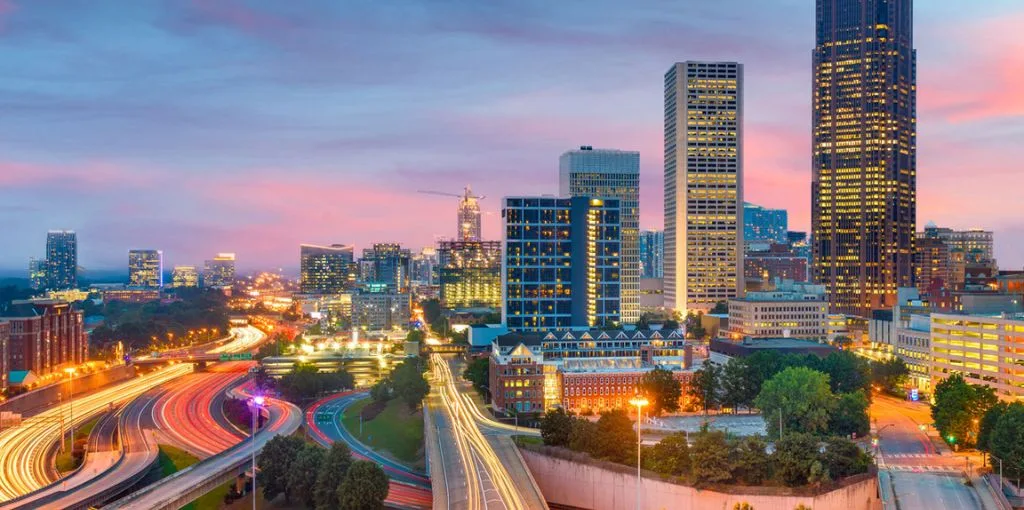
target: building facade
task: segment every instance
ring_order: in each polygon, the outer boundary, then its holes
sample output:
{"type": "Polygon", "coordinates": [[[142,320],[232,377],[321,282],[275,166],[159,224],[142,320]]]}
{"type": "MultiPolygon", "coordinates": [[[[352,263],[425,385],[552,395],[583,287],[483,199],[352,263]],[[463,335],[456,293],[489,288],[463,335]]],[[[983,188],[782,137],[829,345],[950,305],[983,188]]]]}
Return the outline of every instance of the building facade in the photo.
{"type": "Polygon", "coordinates": [[[128,263],[129,275],[129,285],[134,287],[157,288],[163,287],[163,255],[161,250],[136,249],[129,251],[128,263]]]}
{"type": "Polygon", "coordinates": [[[744,228],[744,240],[747,244],[754,242],[784,244],[788,243],[788,212],[784,209],[772,209],[745,202],[743,206],[744,228]]]}
{"type": "Polygon", "coordinates": [[[789,281],[776,283],[776,291],[764,292],[748,292],[744,298],[729,299],[729,337],[735,340],[750,338],[793,338],[825,342],[828,336],[828,308],[824,298],[824,290],[822,286],[789,281]]]}
{"type": "Polygon", "coordinates": [[[464,193],[459,203],[457,215],[457,241],[482,241],[482,235],[481,214],[478,199],[483,197],[474,196],[470,186],[466,186],[464,193]]]}
{"type": "Polygon", "coordinates": [[[944,289],[953,290],[952,285],[951,263],[949,247],[944,241],[937,237],[917,237],[915,249],[915,285],[921,295],[929,299],[938,298],[935,294],[941,293],[944,289]]]}
{"type": "Polygon", "coordinates": [[[172,287],[178,288],[199,287],[199,274],[195,266],[175,266],[172,271],[172,287]]]}
{"type": "Polygon", "coordinates": [[[45,286],[47,290],[65,290],[77,287],[77,234],[73,231],[67,230],[55,231],[48,231],[46,243],[46,269],[45,286]]]}
{"type": "Polygon", "coordinates": [[[687,62],[675,64],[665,75],[664,152],[665,257],[664,268],[666,308],[686,314],[690,310],[709,310],[719,301],[741,296],[745,286],[743,280],[743,163],[742,158],[743,66],[734,62],[687,62]]]}
{"type": "Polygon", "coordinates": [[[46,277],[46,260],[33,257],[29,258],[29,267],[28,272],[30,288],[34,290],[41,290],[45,288],[47,284],[46,277]]]}
{"type": "Polygon", "coordinates": [[[372,248],[364,249],[361,264],[361,272],[365,271],[363,278],[363,283],[382,284],[387,285],[390,290],[396,293],[408,293],[411,285],[411,250],[402,248],[398,243],[375,243],[372,248]]]}
{"type": "Polygon", "coordinates": [[[333,244],[329,246],[302,244],[300,248],[300,289],[303,294],[336,294],[344,292],[352,287],[352,283],[349,278],[353,271],[354,258],[353,247],[339,244],[333,244]]]}
{"type": "Polygon", "coordinates": [[[818,0],[816,11],[816,44],[813,54],[814,71],[812,129],[812,194],[813,280],[825,285],[832,311],[868,317],[871,310],[889,308],[895,303],[897,287],[912,286],[916,212],[916,54],[913,48],[912,0],[818,0]]]}
{"type": "Polygon", "coordinates": [[[441,241],[438,246],[440,297],[442,306],[452,310],[472,308],[492,308],[496,310],[501,307],[502,282],[501,273],[502,247],[501,241],[441,241]]]}
{"type": "Polygon", "coordinates": [[[931,315],[931,376],[933,385],[955,373],[961,373],[967,382],[993,387],[1000,399],[1014,401],[1024,397],[1024,314],[971,315],[936,313],[931,315]]]}
{"type": "Polygon", "coordinates": [[[234,253],[220,253],[212,259],[205,261],[202,285],[207,288],[221,288],[233,286],[236,274],[236,258],[234,253]]]}
{"type": "Polygon", "coordinates": [[[808,278],[808,272],[807,259],[794,251],[789,245],[781,244],[774,244],[767,245],[755,243],[748,243],[748,249],[745,254],[744,263],[745,282],[759,281],[765,283],[772,282],[776,280],[792,280],[798,282],[806,282],[808,278]]]}
{"type": "Polygon", "coordinates": [[[621,236],[620,205],[618,200],[583,197],[560,198],[546,197],[505,197],[502,213],[505,239],[502,260],[502,322],[514,331],[532,331],[578,327],[610,326],[621,322],[620,307],[621,236]]]}
{"type": "Polygon", "coordinates": [[[9,387],[9,353],[10,327],[9,323],[0,320],[0,393],[2,393],[9,387]]]}
{"type": "Polygon", "coordinates": [[[396,293],[385,285],[381,285],[371,288],[364,288],[352,295],[351,302],[353,327],[365,330],[388,330],[407,326],[410,320],[411,312],[411,301],[409,293],[396,293]]]}
{"type": "Polygon", "coordinates": [[[939,239],[947,245],[950,250],[959,250],[965,254],[966,262],[973,263],[986,263],[995,261],[994,252],[994,232],[981,229],[956,230],[948,228],[938,227],[930,223],[918,237],[939,239]]]}
{"type": "Polygon", "coordinates": [[[567,151],[561,155],[559,163],[560,196],[576,196],[617,199],[620,206],[621,234],[620,255],[621,259],[620,278],[620,294],[621,321],[630,325],[639,319],[639,281],[641,268],[639,238],[639,152],[604,149],[594,149],[590,146],[582,146],[577,150],[567,151]]]}
{"type": "Polygon", "coordinates": [[[8,328],[8,372],[18,370],[30,371],[39,377],[58,371],[61,367],[80,364],[86,360],[88,347],[83,320],[83,312],[72,308],[69,303],[51,300],[14,300],[0,319],[8,328]]]}
{"type": "MultiPolygon", "coordinates": [[[[660,279],[664,276],[664,231],[641,231],[639,237],[640,269],[640,279],[647,279],[655,278],[660,279]]],[[[660,308],[664,303],[658,305],[660,308]]]]}

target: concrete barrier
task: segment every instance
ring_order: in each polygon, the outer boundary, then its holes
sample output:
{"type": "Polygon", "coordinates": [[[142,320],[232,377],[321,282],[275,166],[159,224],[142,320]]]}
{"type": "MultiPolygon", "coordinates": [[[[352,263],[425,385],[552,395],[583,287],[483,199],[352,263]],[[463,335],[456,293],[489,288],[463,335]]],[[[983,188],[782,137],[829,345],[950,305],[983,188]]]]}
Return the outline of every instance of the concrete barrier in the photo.
{"type": "MultiPolygon", "coordinates": [[[[25,419],[49,407],[67,399],[70,395],[70,388],[66,381],[61,383],[49,385],[20,395],[0,404],[0,411],[4,411],[22,414],[25,419]]],[[[79,396],[111,384],[128,379],[136,375],[136,368],[131,365],[115,365],[115,366],[86,375],[75,378],[73,384],[74,395],[79,396]]]]}

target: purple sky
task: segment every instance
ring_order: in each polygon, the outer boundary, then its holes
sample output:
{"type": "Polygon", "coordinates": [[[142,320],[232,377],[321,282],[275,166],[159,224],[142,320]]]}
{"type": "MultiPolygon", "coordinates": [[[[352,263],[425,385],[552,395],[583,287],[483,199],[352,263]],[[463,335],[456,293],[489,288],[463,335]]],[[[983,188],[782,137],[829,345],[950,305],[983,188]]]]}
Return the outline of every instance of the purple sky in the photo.
{"type": "MultiPolygon", "coordinates": [[[[0,0],[0,225],[3,231],[0,268],[22,268],[30,255],[42,256],[46,229],[69,228],[79,231],[80,263],[89,268],[123,268],[129,248],[163,248],[167,264],[197,264],[217,251],[237,251],[240,268],[298,265],[298,243],[349,243],[361,248],[375,241],[398,241],[416,249],[455,232],[455,199],[415,193],[419,188],[458,192],[466,183],[485,196],[485,237],[499,238],[497,209],[502,195],[557,193],[558,155],[580,144],[641,151],[641,226],[662,228],[662,75],[675,60],[740,60],[746,67],[745,178],[747,201],[790,210],[791,229],[806,230],[809,222],[810,56],[813,45],[813,0],[632,1],[466,0],[184,1],[0,0]]],[[[915,12],[919,78],[918,220],[953,227],[995,229],[997,258],[1004,269],[1024,267],[1024,142],[1024,6],[1017,0],[918,0],[915,12]]]]}

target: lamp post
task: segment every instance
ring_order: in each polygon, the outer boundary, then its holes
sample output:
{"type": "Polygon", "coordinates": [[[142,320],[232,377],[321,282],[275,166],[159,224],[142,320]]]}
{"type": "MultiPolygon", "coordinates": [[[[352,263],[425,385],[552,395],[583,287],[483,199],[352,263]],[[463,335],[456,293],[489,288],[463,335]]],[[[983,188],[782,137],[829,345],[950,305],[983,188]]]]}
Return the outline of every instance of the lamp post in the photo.
{"type": "Polygon", "coordinates": [[[265,403],[265,397],[258,395],[253,397],[251,401],[253,406],[252,421],[252,452],[251,456],[252,468],[252,506],[253,510],[256,510],[256,440],[255,442],[257,423],[257,418],[261,409],[265,403]]]}
{"type": "Polygon", "coordinates": [[[64,372],[68,374],[69,390],[69,426],[72,452],[74,445],[74,433],[73,410],[73,377],[76,372],[75,368],[66,368],[64,372]]]}
{"type": "Polygon", "coordinates": [[[636,406],[638,411],[637,418],[637,488],[636,486],[637,501],[636,506],[637,510],[641,509],[641,437],[642,407],[649,404],[647,399],[638,395],[630,400],[630,404],[636,406]]]}

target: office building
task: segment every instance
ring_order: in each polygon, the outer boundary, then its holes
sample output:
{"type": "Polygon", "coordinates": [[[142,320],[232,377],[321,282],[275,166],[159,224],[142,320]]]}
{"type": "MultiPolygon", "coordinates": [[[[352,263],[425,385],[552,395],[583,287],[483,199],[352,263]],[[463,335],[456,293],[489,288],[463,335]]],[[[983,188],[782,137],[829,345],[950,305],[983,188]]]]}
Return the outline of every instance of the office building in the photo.
{"type": "Polygon", "coordinates": [[[502,322],[514,331],[522,331],[612,326],[620,323],[620,206],[618,200],[583,197],[560,198],[546,197],[505,197],[502,213],[505,236],[502,261],[502,322]]]}
{"type": "Polygon", "coordinates": [[[236,264],[236,258],[234,253],[220,253],[212,259],[205,261],[202,285],[207,288],[228,288],[234,285],[236,273],[235,262],[236,264]]]}
{"type": "Polygon", "coordinates": [[[10,327],[9,323],[0,321],[0,395],[9,387],[9,353],[10,327]]]}
{"type": "Polygon", "coordinates": [[[160,290],[155,288],[108,288],[100,291],[101,300],[105,303],[117,301],[124,303],[145,303],[159,301],[161,297],[160,290]]]}
{"type": "Polygon", "coordinates": [[[440,296],[442,307],[454,310],[472,308],[492,308],[497,311],[501,306],[501,291],[502,287],[501,270],[502,251],[500,241],[473,241],[469,242],[451,241],[441,241],[438,247],[440,296]]]}
{"type": "Polygon", "coordinates": [[[647,279],[655,278],[660,279],[664,276],[664,231],[641,231],[639,237],[640,269],[640,279],[647,279]]]}
{"type": "Polygon", "coordinates": [[[438,284],[438,250],[432,247],[424,247],[420,253],[413,255],[410,263],[411,267],[411,281],[418,286],[433,286],[438,284]]]}
{"type": "Polygon", "coordinates": [[[157,288],[163,287],[163,260],[162,251],[158,250],[148,250],[136,249],[129,251],[128,270],[129,268],[129,285],[134,287],[157,288]]]}
{"type": "Polygon", "coordinates": [[[370,284],[353,294],[351,300],[353,327],[365,330],[387,330],[405,327],[409,324],[411,313],[411,301],[409,293],[397,293],[386,284],[370,284]]]}
{"type": "Polygon", "coordinates": [[[397,243],[376,243],[372,248],[364,249],[362,259],[360,263],[364,283],[385,284],[393,291],[399,293],[408,293],[410,287],[411,253],[410,249],[404,249],[397,243]]]}
{"type": "Polygon", "coordinates": [[[489,358],[492,407],[501,412],[540,413],[558,406],[571,412],[597,412],[628,407],[629,401],[637,392],[637,386],[644,374],[656,368],[668,369],[683,386],[683,400],[693,371],[692,347],[687,344],[681,332],[584,330],[580,331],[546,331],[530,333],[511,333],[498,336],[492,341],[489,358]]]}
{"type": "Polygon", "coordinates": [[[178,288],[197,287],[199,286],[199,275],[196,266],[174,266],[172,273],[172,287],[178,288]]]}
{"type": "Polygon", "coordinates": [[[470,185],[466,187],[459,203],[457,217],[458,222],[457,229],[457,241],[482,241],[481,214],[478,199],[483,198],[473,195],[470,185]]]}
{"type": "Polygon", "coordinates": [[[0,322],[6,323],[9,329],[8,352],[8,371],[30,371],[37,376],[42,376],[58,371],[61,367],[80,364],[86,360],[88,347],[83,321],[83,312],[72,308],[70,304],[66,302],[43,299],[15,300],[0,316],[0,322]]]}
{"type": "Polygon", "coordinates": [[[780,281],[775,283],[775,290],[766,292],[748,292],[745,297],[730,299],[728,303],[729,311],[729,337],[735,340],[743,339],[776,338],[791,338],[820,341],[826,341],[828,334],[828,311],[824,296],[824,286],[788,281],[780,281]]]}
{"type": "Polygon", "coordinates": [[[689,311],[710,310],[717,302],[742,295],[745,286],[743,280],[743,164],[742,160],[743,66],[734,62],[687,62],[675,64],[665,75],[664,150],[665,223],[664,234],[664,289],[666,308],[685,314],[689,311]]]}
{"type": "Polygon", "coordinates": [[[776,244],[748,243],[744,261],[744,269],[745,281],[749,284],[756,282],[763,285],[778,280],[790,280],[798,282],[807,282],[808,272],[807,258],[796,253],[788,244],[776,244]]]}
{"type": "Polygon", "coordinates": [[[788,212],[784,209],[771,209],[749,203],[744,203],[744,241],[749,244],[754,242],[784,244],[788,243],[788,212]]]}
{"type": "Polygon", "coordinates": [[[936,237],[925,236],[917,238],[915,249],[915,285],[922,296],[929,300],[936,298],[946,289],[952,290],[952,271],[949,245],[941,239],[936,237]]]}
{"type": "Polygon", "coordinates": [[[639,287],[640,269],[639,226],[639,152],[604,149],[594,149],[590,146],[582,146],[577,150],[571,150],[562,154],[559,161],[559,179],[561,196],[569,197],[578,196],[598,198],[618,199],[620,207],[621,233],[620,303],[622,323],[633,324],[639,319],[639,287]]]}
{"type": "Polygon", "coordinates": [[[350,288],[349,277],[354,262],[353,247],[339,244],[333,244],[329,246],[302,244],[300,248],[300,289],[303,294],[339,294],[350,288]]]}
{"type": "Polygon", "coordinates": [[[832,311],[868,317],[873,309],[892,308],[898,288],[912,286],[916,212],[916,54],[913,48],[912,0],[818,0],[816,12],[816,45],[813,53],[812,142],[812,194],[813,280],[825,285],[832,311]]]}
{"type": "Polygon", "coordinates": [[[46,278],[46,260],[33,257],[29,258],[29,271],[28,269],[30,288],[33,290],[43,290],[47,283],[46,278]]]}
{"type": "Polygon", "coordinates": [[[938,239],[947,245],[950,251],[958,250],[964,253],[966,262],[980,264],[994,262],[994,232],[979,229],[957,230],[937,226],[933,223],[929,223],[918,237],[938,239]]]}
{"type": "Polygon", "coordinates": [[[934,313],[931,317],[930,337],[931,363],[931,377],[933,385],[955,373],[961,373],[967,382],[993,387],[1001,400],[1017,401],[1024,397],[1024,313],[960,314],[934,313]]]}
{"type": "Polygon", "coordinates": [[[46,290],[63,290],[77,287],[77,237],[75,231],[65,230],[59,231],[48,231],[46,245],[46,290]]]}

